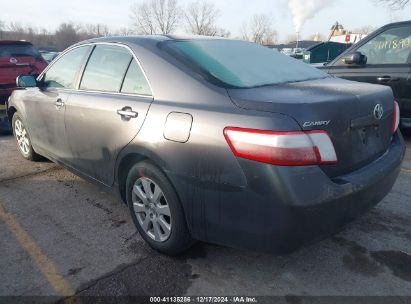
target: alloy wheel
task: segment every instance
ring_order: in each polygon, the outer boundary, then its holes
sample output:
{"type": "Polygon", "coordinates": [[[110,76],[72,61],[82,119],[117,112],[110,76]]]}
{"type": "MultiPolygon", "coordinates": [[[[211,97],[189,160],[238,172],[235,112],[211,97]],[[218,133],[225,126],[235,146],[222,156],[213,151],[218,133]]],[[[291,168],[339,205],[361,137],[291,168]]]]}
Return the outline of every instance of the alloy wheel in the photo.
{"type": "Polygon", "coordinates": [[[28,136],[27,131],[20,119],[17,119],[15,122],[14,133],[19,147],[21,151],[24,155],[28,155],[30,152],[30,142],[28,136]]]}
{"type": "Polygon", "coordinates": [[[132,192],[132,199],[134,211],[141,227],[150,238],[158,242],[164,242],[168,240],[171,234],[172,222],[170,208],[162,190],[159,185],[150,179],[145,177],[141,177],[134,184],[132,192]]]}

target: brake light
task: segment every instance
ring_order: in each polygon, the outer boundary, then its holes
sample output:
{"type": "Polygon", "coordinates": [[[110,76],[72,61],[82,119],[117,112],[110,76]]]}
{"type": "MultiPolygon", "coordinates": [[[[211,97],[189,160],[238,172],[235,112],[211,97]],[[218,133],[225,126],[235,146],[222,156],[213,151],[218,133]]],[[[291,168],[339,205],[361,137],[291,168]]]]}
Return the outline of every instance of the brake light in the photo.
{"type": "Polygon", "coordinates": [[[392,134],[394,134],[398,129],[400,121],[400,111],[398,103],[395,101],[394,100],[393,117],[392,134]]]}
{"type": "Polygon", "coordinates": [[[336,153],[331,139],[326,131],[288,132],[278,132],[239,128],[227,127],[224,131],[225,138],[235,156],[264,163],[283,166],[299,166],[325,164],[335,164],[337,161],[336,153]]]}

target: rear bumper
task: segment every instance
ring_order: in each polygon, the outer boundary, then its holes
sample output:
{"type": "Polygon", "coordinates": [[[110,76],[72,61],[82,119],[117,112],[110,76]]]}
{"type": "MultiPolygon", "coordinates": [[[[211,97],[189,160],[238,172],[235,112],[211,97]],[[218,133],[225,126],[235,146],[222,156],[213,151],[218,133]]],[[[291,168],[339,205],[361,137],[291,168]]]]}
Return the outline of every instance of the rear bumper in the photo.
{"type": "Polygon", "coordinates": [[[290,206],[281,208],[284,220],[280,229],[273,224],[270,235],[264,236],[263,250],[275,253],[287,253],[296,249],[305,244],[322,239],[335,233],[351,222],[365,213],[378,204],[391,190],[399,175],[405,150],[404,142],[401,135],[397,135],[389,152],[373,163],[357,171],[333,180],[333,187],[324,186],[324,192],[318,194],[321,198],[314,204],[305,207],[303,203],[299,206],[290,206]]]}
{"type": "Polygon", "coordinates": [[[288,253],[306,244],[331,235],[356,218],[380,202],[391,190],[399,174],[406,147],[401,134],[397,132],[388,151],[380,158],[359,170],[332,180],[317,166],[303,167],[278,167],[245,160],[239,160],[247,179],[247,187],[243,189],[224,191],[205,189],[203,195],[202,218],[191,219],[190,227],[194,237],[214,243],[278,254],[288,253]]]}
{"type": "Polygon", "coordinates": [[[16,88],[14,83],[13,85],[2,85],[0,88],[0,102],[7,99],[16,88]]]}

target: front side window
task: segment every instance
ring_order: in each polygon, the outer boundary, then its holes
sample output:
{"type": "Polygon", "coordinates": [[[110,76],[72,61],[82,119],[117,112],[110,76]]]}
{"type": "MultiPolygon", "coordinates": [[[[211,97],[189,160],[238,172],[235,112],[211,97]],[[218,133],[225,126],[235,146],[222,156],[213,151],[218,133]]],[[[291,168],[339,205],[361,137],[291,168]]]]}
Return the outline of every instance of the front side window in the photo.
{"type": "Polygon", "coordinates": [[[411,26],[405,26],[401,27],[390,29],[378,35],[356,50],[367,56],[367,64],[405,64],[410,63],[411,45],[411,26]]]}
{"type": "Polygon", "coordinates": [[[144,95],[151,96],[152,94],[148,83],[141,69],[134,58],[129,67],[122,86],[121,91],[122,93],[133,94],[144,95]]]}
{"type": "Polygon", "coordinates": [[[65,88],[72,89],[76,86],[77,74],[81,68],[89,49],[90,48],[87,46],[76,48],[68,52],[64,55],[56,62],[52,65],[43,78],[43,87],[61,88],[65,88]]]}
{"type": "Polygon", "coordinates": [[[117,46],[107,45],[97,45],[94,50],[88,62],[83,75],[80,87],[80,89],[85,90],[115,92],[119,92],[124,76],[133,57],[131,53],[126,48],[117,46]]]}
{"type": "MultiPolygon", "coordinates": [[[[407,64],[411,63],[411,26],[403,26],[401,27],[389,29],[373,38],[357,49],[356,51],[360,52],[367,57],[367,65],[396,64],[407,64]]],[[[342,57],[334,64],[338,66],[344,66],[346,65],[342,57]]]]}
{"type": "Polygon", "coordinates": [[[281,54],[268,48],[252,43],[242,41],[215,39],[208,40],[192,40],[170,41],[164,42],[165,49],[178,60],[187,66],[194,72],[201,75],[208,80],[218,85],[225,87],[246,88],[285,83],[325,78],[329,77],[326,73],[297,60],[281,54]]]}

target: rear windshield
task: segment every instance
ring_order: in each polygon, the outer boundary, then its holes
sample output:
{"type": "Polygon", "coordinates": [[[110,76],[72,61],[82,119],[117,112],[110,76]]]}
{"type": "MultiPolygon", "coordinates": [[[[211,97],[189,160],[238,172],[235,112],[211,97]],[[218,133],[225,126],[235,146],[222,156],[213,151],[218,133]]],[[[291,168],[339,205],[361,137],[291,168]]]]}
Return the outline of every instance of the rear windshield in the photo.
{"type": "Polygon", "coordinates": [[[226,87],[243,88],[248,88],[293,82],[325,78],[329,76],[325,73],[304,63],[265,47],[256,44],[243,41],[229,40],[224,40],[191,40],[169,41],[165,41],[165,49],[190,68],[197,73],[203,74],[207,79],[221,84],[226,87]]]}
{"type": "Polygon", "coordinates": [[[10,44],[6,45],[0,45],[0,57],[28,57],[26,56],[33,57],[39,57],[41,56],[39,52],[31,45],[27,44],[20,44],[12,45],[14,44],[10,44]]]}

